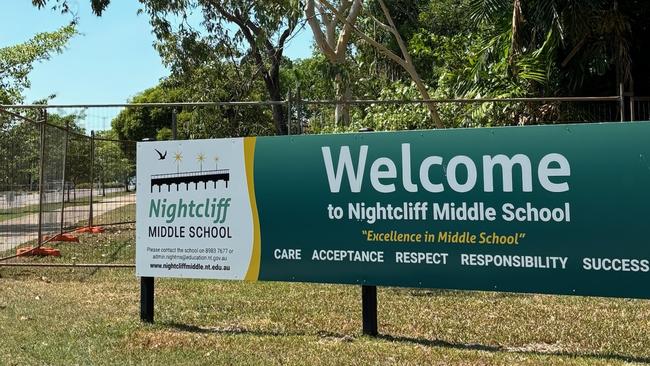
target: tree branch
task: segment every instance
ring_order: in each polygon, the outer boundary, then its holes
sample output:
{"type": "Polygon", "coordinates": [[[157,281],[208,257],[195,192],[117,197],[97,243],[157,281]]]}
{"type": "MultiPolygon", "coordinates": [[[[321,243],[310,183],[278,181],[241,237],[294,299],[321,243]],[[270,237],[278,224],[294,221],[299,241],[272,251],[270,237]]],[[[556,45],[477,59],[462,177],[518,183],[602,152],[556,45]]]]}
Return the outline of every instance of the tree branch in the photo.
{"type": "Polygon", "coordinates": [[[290,20],[289,24],[287,25],[287,29],[284,30],[284,31],[280,36],[278,40],[278,48],[283,50],[284,46],[284,45],[288,38],[294,31],[297,24],[296,20],[290,20]]]}
{"type": "Polygon", "coordinates": [[[355,1],[349,5],[350,12],[346,19],[347,22],[343,26],[336,47],[335,51],[339,58],[344,58],[347,51],[347,46],[352,35],[352,30],[351,25],[354,25],[362,7],[362,0],[353,0],[355,1]]]}
{"type": "Polygon", "coordinates": [[[390,14],[390,13],[383,0],[379,0],[379,2],[385,17],[393,31],[391,32],[395,36],[396,40],[404,58],[405,62],[408,64],[412,64],[412,60],[409,53],[406,45],[398,31],[390,14]]]}
{"type": "Polygon", "coordinates": [[[344,17],[337,13],[335,8],[325,0],[319,0],[319,2],[331,12],[338,21],[349,26],[351,30],[355,32],[362,39],[378,49],[388,57],[395,62],[404,67],[405,61],[395,54],[390,50],[386,47],[367,35],[361,31],[355,26],[349,22],[344,17]]]}
{"type": "Polygon", "coordinates": [[[251,53],[258,67],[261,71],[264,79],[267,84],[270,80],[269,79],[270,76],[267,68],[261,56],[259,48],[257,46],[256,40],[251,31],[246,25],[244,20],[240,17],[227,11],[224,7],[222,7],[218,0],[208,0],[209,3],[227,20],[237,25],[251,47],[251,53]]]}
{"type": "Polygon", "coordinates": [[[372,14],[371,17],[373,21],[374,21],[376,25],[388,32],[394,35],[395,33],[394,29],[382,22],[374,16],[372,14]]]}
{"type": "MultiPolygon", "coordinates": [[[[383,12],[386,17],[390,27],[394,29],[397,34],[393,33],[395,36],[404,58],[401,58],[384,46],[358,29],[345,18],[339,14],[333,6],[325,0],[319,0],[335,17],[338,21],[350,27],[359,37],[373,46],[389,58],[404,68],[411,77],[421,95],[423,100],[430,100],[429,94],[425,85],[414,66],[405,44],[398,32],[387,8],[382,0],[379,0],[383,12]]],[[[434,124],[437,128],[445,128],[437,110],[437,106],[435,102],[426,102],[424,103],[428,108],[434,124]]]]}
{"type": "Polygon", "coordinates": [[[328,60],[333,63],[337,59],[335,51],[333,50],[325,36],[317,19],[314,9],[315,4],[315,0],[306,0],[305,13],[307,17],[307,21],[311,29],[314,36],[314,40],[328,60]]]}
{"type": "Polygon", "coordinates": [[[326,10],[320,2],[318,2],[318,9],[321,16],[321,21],[325,27],[326,33],[326,38],[327,44],[331,47],[333,47],[335,35],[336,23],[337,23],[333,16],[330,16],[326,10]]]}

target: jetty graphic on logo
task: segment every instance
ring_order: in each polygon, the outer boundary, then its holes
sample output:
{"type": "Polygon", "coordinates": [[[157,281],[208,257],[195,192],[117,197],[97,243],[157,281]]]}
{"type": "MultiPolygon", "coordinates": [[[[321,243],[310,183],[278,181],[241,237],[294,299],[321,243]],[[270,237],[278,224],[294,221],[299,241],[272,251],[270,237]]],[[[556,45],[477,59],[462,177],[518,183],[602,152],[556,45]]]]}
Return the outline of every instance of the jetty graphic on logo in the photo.
{"type": "Polygon", "coordinates": [[[158,187],[158,192],[162,191],[163,186],[167,186],[167,191],[170,192],[173,185],[177,191],[183,188],[188,191],[192,189],[197,190],[201,189],[199,184],[202,183],[204,189],[209,189],[209,183],[211,183],[213,189],[217,189],[217,181],[224,181],[227,189],[230,178],[230,173],[229,169],[217,169],[217,165],[219,161],[218,155],[214,157],[215,165],[215,170],[203,170],[203,163],[207,157],[202,153],[197,156],[197,160],[200,166],[200,170],[196,171],[190,171],[180,172],[180,164],[183,158],[180,152],[174,153],[174,161],[177,166],[176,173],[156,174],[151,176],[151,191],[153,194],[154,187],[158,187]]]}

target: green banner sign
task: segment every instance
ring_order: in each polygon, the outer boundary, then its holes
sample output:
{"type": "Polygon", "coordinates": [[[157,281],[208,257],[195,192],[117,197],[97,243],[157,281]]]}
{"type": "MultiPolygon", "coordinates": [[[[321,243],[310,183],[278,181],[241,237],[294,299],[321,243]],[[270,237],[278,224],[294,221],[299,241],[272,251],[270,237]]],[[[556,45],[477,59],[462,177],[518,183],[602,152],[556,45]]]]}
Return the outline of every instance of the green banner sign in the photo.
{"type": "Polygon", "coordinates": [[[332,283],[650,298],[650,242],[645,231],[650,213],[650,123],[601,124],[375,133],[142,143],[138,147],[137,271],[138,275],[332,283]],[[178,158],[161,159],[163,150],[178,158]]]}

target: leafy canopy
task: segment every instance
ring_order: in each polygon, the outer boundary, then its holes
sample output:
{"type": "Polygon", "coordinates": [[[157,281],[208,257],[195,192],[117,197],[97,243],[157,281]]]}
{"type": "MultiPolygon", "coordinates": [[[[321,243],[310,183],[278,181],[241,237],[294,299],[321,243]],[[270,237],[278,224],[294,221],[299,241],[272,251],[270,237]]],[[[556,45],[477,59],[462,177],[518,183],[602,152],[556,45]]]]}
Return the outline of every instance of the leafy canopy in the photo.
{"type": "Polygon", "coordinates": [[[22,101],[22,94],[23,90],[30,87],[30,83],[28,76],[32,70],[36,62],[48,60],[55,54],[61,53],[70,39],[77,34],[76,25],[72,23],[53,32],[39,33],[27,42],[21,44],[0,48],[0,103],[5,104],[14,103],[22,101]]]}

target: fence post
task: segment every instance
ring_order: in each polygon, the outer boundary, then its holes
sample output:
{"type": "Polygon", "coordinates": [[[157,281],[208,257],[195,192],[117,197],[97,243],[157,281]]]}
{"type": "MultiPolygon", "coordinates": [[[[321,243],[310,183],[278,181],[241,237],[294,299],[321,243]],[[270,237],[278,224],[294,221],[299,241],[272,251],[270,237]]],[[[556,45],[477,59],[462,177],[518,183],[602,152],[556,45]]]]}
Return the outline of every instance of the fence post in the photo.
{"type": "Polygon", "coordinates": [[[296,95],[297,93],[296,100],[297,98],[296,106],[297,116],[298,130],[298,134],[303,134],[303,130],[301,116],[302,103],[301,96],[301,90],[299,85],[297,88],[296,95]]]}
{"type": "Polygon", "coordinates": [[[91,133],[91,147],[90,156],[91,160],[90,175],[90,196],[89,215],[88,226],[93,228],[93,201],[94,197],[93,193],[94,187],[94,176],[95,154],[95,134],[94,129],[91,133]]]}
{"type": "Polygon", "coordinates": [[[37,243],[39,247],[42,245],[43,240],[42,231],[44,203],[44,184],[45,186],[44,171],[45,149],[46,139],[45,132],[45,128],[47,121],[47,110],[43,109],[41,113],[41,120],[39,124],[40,136],[39,169],[39,201],[38,224],[38,236],[37,243]]]}
{"type": "Polygon", "coordinates": [[[624,85],[621,81],[621,83],[619,83],[619,99],[620,117],[620,121],[623,122],[625,121],[625,100],[624,89],[624,85]]]}
{"type": "MultiPolygon", "coordinates": [[[[364,335],[374,336],[378,336],[378,331],[377,290],[377,286],[370,286],[362,285],[362,331],[364,335]]],[[[359,130],[359,132],[373,132],[374,130],[370,128],[364,128],[359,130]]]]}
{"type": "Polygon", "coordinates": [[[291,95],[291,91],[288,91],[287,94],[287,134],[290,135],[291,135],[291,112],[292,106],[291,95]]]}
{"type": "Polygon", "coordinates": [[[636,104],[635,97],[631,95],[629,104],[630,108],[630,121],[636,121],[635,104],[636,104]]]}
{"type": "Polygon", "coordinates": [[[172,140],[177,140],[177,111],[175,107],[172,110],[172,140]]]}
{"type": "Polygon", "coordinates": [[[65,135],[63,157],[62,179],[61,196],[61,211],[60,230],[60,234],[63,234],[64,228],[64,212],[65,208],[66,178],[66,169],[68,149],[69,137],[69,122],[65,122],[65,135]]]}

